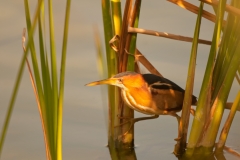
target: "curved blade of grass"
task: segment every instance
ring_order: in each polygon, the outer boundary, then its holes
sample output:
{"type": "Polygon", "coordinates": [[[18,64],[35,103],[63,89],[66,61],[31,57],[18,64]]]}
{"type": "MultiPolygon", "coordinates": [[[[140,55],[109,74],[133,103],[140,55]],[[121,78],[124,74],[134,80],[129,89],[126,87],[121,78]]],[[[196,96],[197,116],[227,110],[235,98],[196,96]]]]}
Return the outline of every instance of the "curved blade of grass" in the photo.
{"type": "Polygon", "coordinates": [[[30,65],[27,58],[26,57],[26,61],[30,77],[31,82],[34,92],[36,99],[36,101],[37,103],[40,116],[42,127],[44,135],[45,146],[46,154],[47,159],[50,160],[50,152],[48,143],[46,130],[44,125],[44,121],[42,120],[44,120],[41,107],[40,105],[39,98],[37,92],[37,90],[36,85],[35,85],[33,76],[30,65]]]}
{"type": "MultiPolygon", "coordinates": [[[[13,109],[13,108],[17,94],[21,79],[23,71],[25,65],[25,61],[29,50],[30,44],[31,44],[33,39],[29,39],[29,40],[26,45],[26,51],[25,51],[21,60],[21,61],[17,76],[14,86],[13,92],[11,97],[10,100],[9,104],[8,109],[4,123],[1,135],[0,144],[0,156],[1,158],[1,154],[3,146],[3,145],[6,135],[6,134],[8,127],[10,119],[13,109]]],[[[35,30],[38,16],[39,12],[40,14],[40,9],[42,4],[42,0],[39,1],[36,11],[34,15],[33,23],[32,27],[28,33],[29,33],[29,37],[32,37],[35,30]]]]}

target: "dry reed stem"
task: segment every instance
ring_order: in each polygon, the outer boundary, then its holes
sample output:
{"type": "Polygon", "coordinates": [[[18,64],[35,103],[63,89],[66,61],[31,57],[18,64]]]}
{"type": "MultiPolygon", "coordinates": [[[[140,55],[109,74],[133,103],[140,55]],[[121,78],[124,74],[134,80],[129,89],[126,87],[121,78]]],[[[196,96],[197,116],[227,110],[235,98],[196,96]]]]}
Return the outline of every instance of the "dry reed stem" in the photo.
{"type": "MultiPolygon", "coordinates": [[[[228,148],[225,144],[224,149],[224,150],[231,154],[236,156],[239,157],[240,157],[240,153],[236,151],[229,147],[228,148]]],[[[215,145],[217,145],[216,143],[215,145]]]]}
{"type": "Polygon", "coordinates": [[[135,60],[139,62],[149,71],[153,74],[157,75],[161,77],[163,77],[162,74],[161,75],[158,71],[146,58],[138,49],[136,49],[135,54],[135,60]]]}
{"type": "MultiPolygon", "coordinates": [[[[134,56],[135,60],[135,62],[139,62],[149,71],[153,74],[157,75],[161,77],[163,77],[157,70],[146,58],[137,48],[135,51],[135,55],[133,55],[129,53],[126,51],[124,51],[130,55],[134,56]]],[[[111,48],[117,53],[119,53],[119,48],[113,43],[119,41],[120,39],[121,38],[117,35],[115,35],[109,42],[111,48]]],[[[136,70],[136,72],[140,73],[139,67],[137,63],[135,64],[136,70]]],[[[118,57],[118,54],[117,55],[118,57]]]]}
{"type": "MultiPolygon", "coordinates": [[[[193,38],[179,35],[177,35],[165,32],[161,32],[150,30],[143,29],[139,28],[128,27],[128,32],[131,33],[138,33],[150,35],[161,37],[177,40],[182,41],[188,42],[192,42],[193,40],[193,38]]],[[[202,44],[211,45],[211,41],[200,39],[199,39],[198,43],[202,44]]]]}
{"type": "MultiPolygon", "coordinates": [[[[233,7],[230,5],[226,4],[226,11],[235,15],[236,16],[240,16],[240,9],[238,9],[234,7],[233,7]]],[[[213,6],[217,6],[219,2],[214,0],[199,0],[205,3],[213,6]]]]}
{"type": "MultiPolygon", "coordinates": [[[[179,6],[180,7],[190,11],[191,12],[196,13],[194,14],[198,14],[199,7],[196,6],[188,2],[181,0],[166,0],[173,3],[179,6]]],[[[216,20],[216,16],[211,13],[207,11],[203,10],[202,17],[203,17],[215,23],[216,20]]],[[[226,22],[224,20],[223,25],[224,23],[223,27],[224,26],[226,22]]]]}

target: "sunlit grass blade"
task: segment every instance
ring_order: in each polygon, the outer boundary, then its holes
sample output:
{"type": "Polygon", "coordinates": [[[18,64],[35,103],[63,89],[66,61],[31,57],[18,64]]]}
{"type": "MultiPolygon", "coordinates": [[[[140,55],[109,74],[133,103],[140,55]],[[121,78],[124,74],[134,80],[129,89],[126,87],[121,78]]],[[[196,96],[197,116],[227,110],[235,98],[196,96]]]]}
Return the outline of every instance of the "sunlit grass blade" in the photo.
{"type": "MultiPolygon", "coordinates": [[[[0,156],[1,158],[1,154],[3,146],[3,145],[6,135],[9,123],[13,109],[15,101],[17,94],[21,79],[23,71],[25,64],[26,57],[27,57],[30,45],[31,42],[32,44],[32,39],[29,39],[26,45],[26,51],[25,51],[21,60],[21,61],[17,76],[14,86],[12,95],[11,96],[9,104],[8,109],[4,123],[3,128],[1,133],[0,146],[0,156]]],[[[31,37],[32,37],[34,33],[36,26],[38,15],[39,14],[42,3],[42,0],[40,0],[37,6],[36,12],[35,12],[34,16],[33,23],[32,27],[28,33],[30,38],[31,37]]]]}
{"type": "Polygon", "coordinates": [[[62,46],[62,56],[61,63],[60,76],[60,80],[59,93],[58,102],[57,125],[57,159],[60,160],[62,159],[62,123],[63,113],[64,87],[65,77],[66,59],[67,50],[68,32],[69,24],[70,12],[71,0],[67,0],[66,4],[65,19],[64,26],[64,30],[62,46]]]}
{"type": "Polygon", "coordinates": [[[114,35],[121,35],[122,18],[121,9],[121,1],[119,0],[111,0],[111,4],[112,16],[114,31],[113,29],[114,33],[114,35]]]}

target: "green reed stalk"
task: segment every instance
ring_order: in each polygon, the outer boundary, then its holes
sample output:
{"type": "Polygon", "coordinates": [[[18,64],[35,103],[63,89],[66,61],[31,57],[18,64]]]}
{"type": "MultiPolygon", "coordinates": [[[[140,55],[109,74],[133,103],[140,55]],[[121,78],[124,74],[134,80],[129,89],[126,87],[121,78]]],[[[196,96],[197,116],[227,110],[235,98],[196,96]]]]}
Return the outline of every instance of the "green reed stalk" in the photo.
{"type": "Polygon", "coordinates": [[[68,32],[69,24],[70,12],[71,0],[67,0],[66,4],[65,21],[64,26],[64,30],[62,46],[62,56],[61,60],[60,79],[59,93],[58,102],[58,109],[57,130],[57,159],[61,160],[62,158],[62,121],[63,115],[64,91],[65,74],[66,62],[67,47],[68,37],[68,32]]]}
{"type": "Polygon", "coordinates": [[[181,139],[177,144],[175,147],[175,154],[182,154],[185,150],[187,138],[188,128],[189,122],[190,112],[192,101],[193,90],[194,84],[195,71],[196,65],[197,52],[198,46],[198,42],[200,30],[203,7],[204,3],[202,1],[200,4],[197,20],[196,22],[194,36],[192,44],[191,54],[189,63],[187,80],[186,84],[186,88],[184,96],[183,106],[181,119],[182,125],[180,125],[181,135],[181,139]]]}
{"type": "MultiPolygon", "coordinates": [[[[107,62],[108,77],[110,77],[116,74],[117,72],[117,63],[116,56],[114,50],[111,49],[109,45],[109,41],[111,40],[113,36],[113,32],[112,19],[110,12],[111,10],[110,1],[108,0],[102,0],[102,12],[104,29],[105,45],[106,54],[107,62]]],[[[112,142],[113,142],[114,134],[115,118],[116,108],[116,99],[114,99],[118,96],[116,94],[117,90],[115,86],[110,86],[109,84],[108,89],[108,98],[109,112],[108,131],[108,143],[110,147],[112,142]]]]}
{"type": "Polygon", "coordinates": [[[192,155],[195,147],[197,147],[198,143],[201,138],[202,134],[204,130],[205,123],[207,119],[210,107],[211,96],[212,82],[212,74],[213,72],[215,59],[219,41],[220,40],[220,36],[225,8],[226,0],[223,0],[219,2],[218,11],[216,17],[216,22],[213,35],[211,48],[210,51],[203,81],[200,93],[198,102],[194,119],[187,147],[187,153],[188,155],[192,155]]]}
{"type": "Polygon", "coordinates": [[[229,63],[228,67],[227,67],[223,69],[227,69],[227,71],[225,75],[224,74],[224,79],[221,86],[217,96],[213,104],[211,113],[213,113],[213,116],[210,122],[209,126],[205,132],[205,134],[204,138],[202,142],[202,147],[203,145],[206,149],[207,150],[211,150],[211,152],[213,147],[214,147],[217,134],[216,130],[218,130],[220,125],[221,120],[224,110],[227,99],[233,82],[235,75],[240,64],[240,36],[239,36],[235,43],[235,47],[236,46],[232,56],[230,58],[231,60],[227,63],[229,63]]]}

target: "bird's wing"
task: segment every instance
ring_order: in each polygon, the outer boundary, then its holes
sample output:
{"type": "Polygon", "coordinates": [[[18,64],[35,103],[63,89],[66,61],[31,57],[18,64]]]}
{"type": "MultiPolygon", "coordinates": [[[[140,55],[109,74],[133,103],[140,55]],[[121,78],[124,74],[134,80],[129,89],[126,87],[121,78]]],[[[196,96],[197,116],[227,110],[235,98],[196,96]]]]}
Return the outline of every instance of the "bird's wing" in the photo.
{"type": "Polygon", "coordinates": [[[156,89],[161,89],[165,90],[170,89],[175,90],[180,92],[184,92],[184,89],[183,89],[179,86],[173,82],[165,78],[157,76],[158,75],[150,74],[144,74],[142,75],[145,81],[147,82],[149,87],[156,89]]]}
{"type": "MultiPolygon", "coordinates": [[[[158,104],[158,108],[169,111],[177,110],[181,110],[184,96],[185,90],[173,82],[165,78],[157,76],[158,75],[148,74],[144,74],[142,75],[144,79],[148,84],[149,89],[150,89],[153,96],[154,101],[158,104]]],[[[195,96],[192,96],[192,104],[196,104],[197,100],[195,96]]]]}

